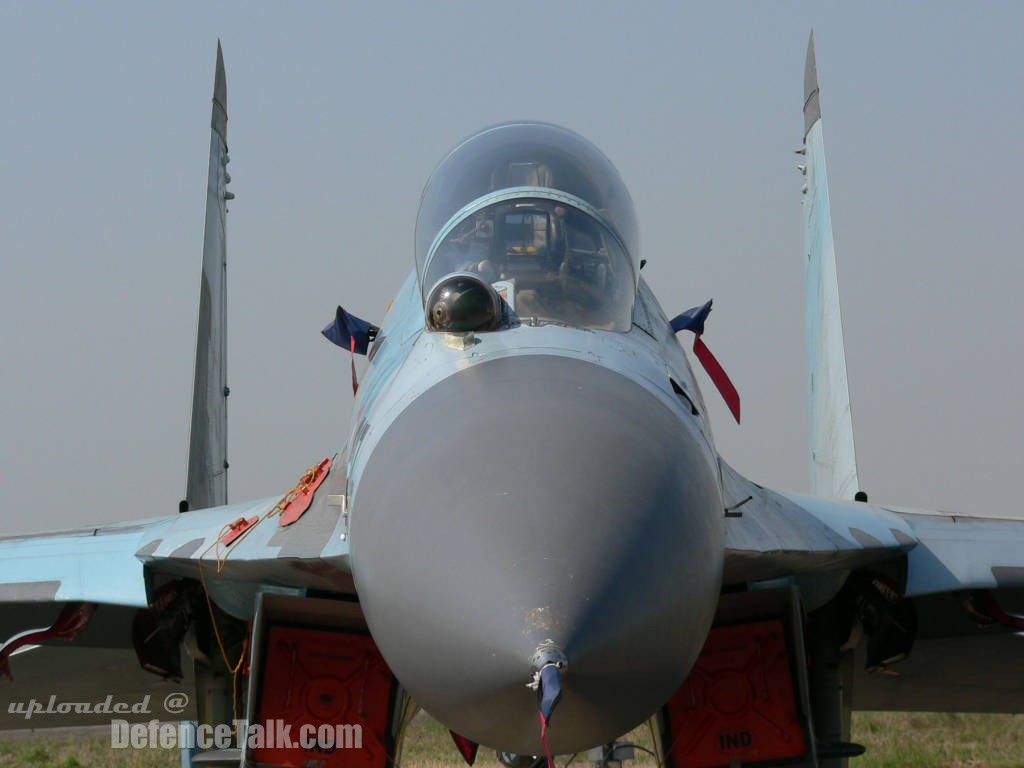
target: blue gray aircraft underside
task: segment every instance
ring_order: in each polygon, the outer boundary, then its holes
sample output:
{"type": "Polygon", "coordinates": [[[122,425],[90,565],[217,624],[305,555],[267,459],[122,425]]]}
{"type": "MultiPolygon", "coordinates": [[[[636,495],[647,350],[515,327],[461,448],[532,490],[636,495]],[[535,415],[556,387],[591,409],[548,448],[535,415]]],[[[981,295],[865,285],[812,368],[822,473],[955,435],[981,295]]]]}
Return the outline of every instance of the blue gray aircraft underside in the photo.
{"type": "MultiPolygon", "coordinates": [[[[226,79],[218,45],[187,493],[178,515],[0,541],[0,667],[13,681],[0,685],[3,701],[72,700],[185,691],[192,702],[182,715],[208,724],[281,715],[293,722],[353,722],[364,725],[365,750],[316,755],[248,750],[214,760],[255,765],[398,765],[405,726],[420,706],[450,728],[468,762],[479,744],[500,750],[510,766],[607,744],[646,720],[663,765],[840,765],[860,751],[848,734],[850,708],[1017,712],[1024,703],[1019,617],[1010,610],[1024,581],[1024,522],[886,507],[868,502],[858,482],[812,39],[806,63],[802,159],[813,496],[775,492],[747,479],[717,455],[702,392],[675,330],[641,275],[638,228],[630,195],[611,162],[587,140],[554,124],[519,122],[490,127],[459,144],[439,165],[425,187],[416,227],[414,268],[378,327],[340,311],[326,334],[350,353],[368,355],[345,448],[307,471],[286,496],[227,505],[226,255],[227,145],[226,79]]],[[[108,722],[108,713],[33,719],[31,726],[108,722]]],[[[708,306],[675,320],[701,341],[708,306]]],[[[728,399],[730,386],[704,346],[697,355],[728,399]]],[[[0,707],[0,727],[26,727],[23,717],[0,707]]]]}

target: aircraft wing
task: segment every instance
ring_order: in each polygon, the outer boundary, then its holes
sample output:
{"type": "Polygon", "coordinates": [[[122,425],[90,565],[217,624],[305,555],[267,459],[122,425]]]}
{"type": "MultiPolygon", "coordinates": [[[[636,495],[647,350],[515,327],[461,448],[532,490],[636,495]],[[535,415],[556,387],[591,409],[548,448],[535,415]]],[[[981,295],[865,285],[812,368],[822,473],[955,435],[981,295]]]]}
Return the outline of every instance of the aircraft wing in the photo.
{"type": "MultiPolygon", "coordinates": [[[[189,690],[190,665],[185,665],[182,685],[170,685],[140,668],[133,649],[133,620],[158,599],[158,585],[184,577],[204,585],[220,606],[244,618],[256,590],[324,590],[354,594],[348,562],[347,524],[340,499],[345,487],[344,462],[339,462],[316,491],[308,509],[291,525],[282,525],[278,497],[140,521],[43,534],[0,538],[0,660],[5,643],[28,630],[48,628],[62,611],[79,604],[97,606],[86,627],[66,645],[59,636],[21,647],[7,660],[15,685],[0,680],[12,702],[45,701],[57,693],[62,701],[96,701],[111,693],[116,700],[139,701],[142,695],[189,690]],[[237,520],[255,522],[230,544],[224,544],[237,520]]],[[[23,720],[23,714],[0,712],[0,729],[47,725],[69,726],[109,722],[111,715],[69,714],[23,720]]]]}
{"type": "MultiPolygon", "coordinates": [[[[343,592],[352,590],[348,564],[348,546],[334,530],[343,524],[340,507],[327,506],[325,489],[319,490],[315,503],[297,523],[283,528],[272,513],[279,499],[272,498],[144,521],[45,534],[0,538],[0,603],[24,603],[82,601],[145,608],[149,603],[150,584],[155,576],[199,578],[201,563],[209,581],[248,582],[298,588],[320,588],[343,592]],[[257,523],[235,543],[226,546],[222,541],[234,521],[257,519],[257,523]]],[[[11,613],[5,609],[3,623],[11,613]]]]}
{"type": "Polygon", "coordinates": [[[749,481],[720,459],[726,504],[731,508],[726,523],[726,551],[723,580],[727,584],[750,583],[814,572],[851,570],[895,557],[914,547],[916,541],[908,524],[896,514],[880,508],[856,502],[848,503],[776,492],[749,481]]]}
{"type": "MultiPolygon", "coordinates": [[[[92,626],[72,643],[40,646],[29,646],[15,654],[10,662],[14,680],[0,679],[0,697],[8,706],[0,707],[0,731],[88,726],[108,726],[113,718],[133,721],[195,719],[193,665],[184,665],[182,681],[165,680],[141,668],[131,645],[132,611],[101,605],[92,626]],[[137,713],[71,711],[60,713],[59,704],[87,703],[93,705],[102,703],[109,695],[111,703],[137,707],[137,713]],[[95,646],[96,641],[111,645],[114,641],[109,633],[115,628],[123,630],[121,647],[95,646]],[[169,701],[182,702],[169,709],[164,706],[169,701]],[[107,634],[105,638],[97,640],[96,634],[107,634]]],[[[58,609],[49,604],[33,626],[48,625],[58,609]]]]}
{"type": "Polygon", "coordinates": [[[805,573],[852,569],[905,556],[907,563],[905,595],[911,597],[967,590],[982,590],[1024,587],[1024,520],[878,506],[862,502],[846,502],[772,491],[748,480],[722,461],[723,479],[729,504],[736,507],[726,526],[725,583],[754,582],[805,573]]]}
{"type": "Polygon", "coordinates": [[[885,510],[901,519],[909,528],[916,543],[907,553],[903,600],[912,603],[917,624],[916,639],[908,658],[889,669],[870,674],[863,663],[857,663],[853,700],[855,709],[921,711],[999,712],[1019,713],[1024,707],[1024,619],[1017,612],[1024,610],[1024,520],[963,515],[946,512],[910,510],[893,507],[885,510]]]}
{"type": "Polygon", "coordinates": [[[775,492],[746,479],[722,461],[727,503],[734,508],[726,522],[725,584],[733,588],[787,578],[798,580],[806,599],[830,599],[852,572],[892,587],[891,600],[900,606],[900,617],[913,616],[915,640],[906,660],[868,672],[863,642],[858,643],[853,699],[854,709],[926,711],[1020,712],[1024,703],[1024,619],[1011,611],[1024,608],[1024,520],[914,510],[775,492]]]}
{"type": "MultiPolygon", "coordinates": [[[[101,725],[122,714],[71,712],[60,714],[32,711],[36,705],[51,710],[63,703],[97,703],[109,695],[113,702],[137,705],[149,711],[141,717],[167,718],[162,708],[153,709],[153,701],[163,702],[168,695],[193,690],[190,678],[177,685],[142,669],[135,655],[132,629],[134,617],[148,606],[154,573],[147,571],[146,545],[165,542],[173,548],[186,544],[194,532],[173,533],[174,517],[29,536],[0,537],[0,659],[10,680],[0,678],[3,699],[19,712],[4,706],[0,711],[0,730],[101,725]],[[60,623],[59,617],[77,608],[95,610],[84,629],[64,633],[46,642],[47,629],[60,623]],[[25,638],[26,633],[43,636],[25,638]]],[[[231,516],[210,510],[201,514],[212,527],[231,516]]],[[[183,717],[194,717],[194,707],[184,710],[183,717]]],[[[191,664],[182,669],[191,674],[191,664]]]]}
{"type": "Polygon", "coordinates": [[[734,509],[726,527],[726,558],[724,578],[725,584],[766,580],[802,573],[856,568],[907,554],[907,596],[914,596],[969,589],[993,589],[1024,586],[1024,520],[988,517],[880,506],[861,502],[848,502],[773,491],[749,481],[721,460],[726,499],[734,509]]]}

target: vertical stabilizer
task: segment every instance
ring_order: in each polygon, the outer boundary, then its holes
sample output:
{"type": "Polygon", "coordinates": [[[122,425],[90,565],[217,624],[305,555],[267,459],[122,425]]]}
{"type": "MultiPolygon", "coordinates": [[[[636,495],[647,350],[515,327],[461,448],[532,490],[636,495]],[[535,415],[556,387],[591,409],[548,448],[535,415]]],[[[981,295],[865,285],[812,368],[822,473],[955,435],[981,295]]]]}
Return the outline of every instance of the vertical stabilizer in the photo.
{"type": "Polygon", "coordinates": [[[196,509],[227,504],[227,406],[226,357],[226,201],[232,197],[226,188],[230,178],[225,167],[228,161],[227,144],[226,81],[221,47],[218,41],[211,125],[211,138],[197,338],[186,492],[187,509],[196,509]]]}
{"type": "Polygon", "coordinates": [[[803,203],[804,249],[806,260],[806,311],[809,387],[809,408],[811,435],[811,492],[817,495],[851,500],[859,490],[837,276],[823,140],[818,82],[812,32],[808,45],[804,82],[804,145],[806,182],[803,203]]]}

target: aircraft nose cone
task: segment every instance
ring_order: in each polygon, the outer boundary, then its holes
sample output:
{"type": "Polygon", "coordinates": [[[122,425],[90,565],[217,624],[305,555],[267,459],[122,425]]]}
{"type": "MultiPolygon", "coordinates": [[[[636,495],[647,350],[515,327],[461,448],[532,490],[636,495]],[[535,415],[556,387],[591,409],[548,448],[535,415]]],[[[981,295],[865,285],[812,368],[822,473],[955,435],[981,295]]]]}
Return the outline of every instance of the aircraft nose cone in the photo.
{"type": "Polygon", "coordinates": [[[395,674],[417,702],[452,729],[487,746],[528,754],[540,754],[536,695],[528,688],[533,654],[541,643],[552,640],[568,658],[561,699],[549,733],[556,753],[584,749],[619,736],[661,707],[683,680],[700,650],[717,602],[722,562],[722,502],[710,450],[696,431],[648,391],[624,375],[592,363],[550,355],[526,355],[488,361],[455,373],[419,397],[389,426],[372,452],[353,500],[351,531],[353,575],[370,630],[395,674]]]}

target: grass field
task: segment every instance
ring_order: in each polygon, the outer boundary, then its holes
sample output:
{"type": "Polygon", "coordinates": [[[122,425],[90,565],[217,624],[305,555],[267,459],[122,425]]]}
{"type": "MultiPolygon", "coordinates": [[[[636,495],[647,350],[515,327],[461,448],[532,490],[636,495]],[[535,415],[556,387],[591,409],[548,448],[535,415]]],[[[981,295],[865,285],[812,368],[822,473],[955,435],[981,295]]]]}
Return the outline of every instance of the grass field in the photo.
{"type": "MultiPolygon", "coordinates": [[[[868,747],[867,755],[851,761],[852,768],[1024,768],[1024,716],[993,715],[858,713],[854,717],[854,740],[868,747]]],[[[179,768],[179,758],[176,750],[111,750],[108,737],[91,735],[77,738],[34,736],[0,740],[0,768],[179,768]]],[[[402,763],[403,768],[457,768],[463,764],[446,730],[436,722],[421,716],[410,727],[402,763]]],[[[479,768],[499,768],[493,752],[481,750],[476,763],[479,768]]],[[[638,751],[638,760],[627,765],[654,766],[654,759],[638,751]]],[[[638,729],[632,736],[639,744],[650,746],[646,729],[638,729]]],[[[574,759],[573,765],[586,766],[584,755],[574,759]]],[[[557,761],[563,766],[567,756],[557,761]]]]}

